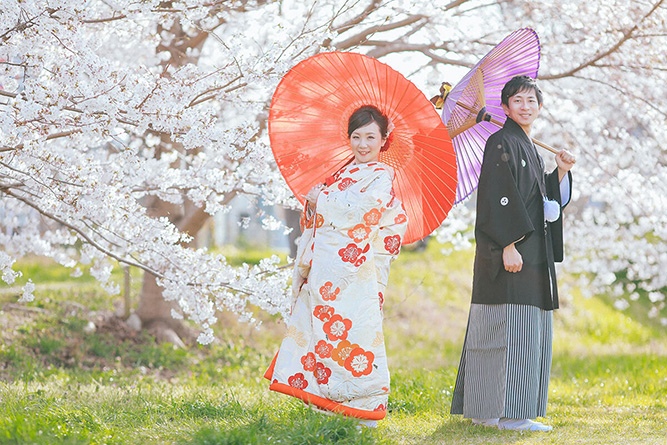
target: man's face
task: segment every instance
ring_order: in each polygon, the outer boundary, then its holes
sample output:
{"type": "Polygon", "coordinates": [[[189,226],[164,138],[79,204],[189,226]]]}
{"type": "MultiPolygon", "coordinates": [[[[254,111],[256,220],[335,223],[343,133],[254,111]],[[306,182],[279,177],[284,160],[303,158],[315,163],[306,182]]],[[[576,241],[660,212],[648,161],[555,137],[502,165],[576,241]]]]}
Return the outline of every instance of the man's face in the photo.
{"type": "Polygon", "coordinates": [[[509,105],[503,105],[503,109],[505,114],[521,126],[524,130],[528,134],[533,123],[538,116],[542,106],[538,101],[535,91],[532,89],[527,89],[525,90],[521,90],[514,95],[510,97],[508,101],[509,105]]]}

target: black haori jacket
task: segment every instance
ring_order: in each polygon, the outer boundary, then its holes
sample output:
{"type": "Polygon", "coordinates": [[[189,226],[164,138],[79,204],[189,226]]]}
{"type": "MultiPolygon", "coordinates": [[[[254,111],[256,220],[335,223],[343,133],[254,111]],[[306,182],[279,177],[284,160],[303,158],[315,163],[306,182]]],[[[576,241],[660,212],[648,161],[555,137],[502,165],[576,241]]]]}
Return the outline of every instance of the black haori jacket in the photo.
{"type": "MultiPolygon", "coordinates": [[[[544,163],[532,142],[520,126],[508,117],[503,128],[489,137],[485,149],[479,181],[475,230],[476,244],[472,298],[472,304],[521,304],[535,306],[545,310],[558,309],[558,296],[554,263],[563,260],[563,241],[562,214],[555,222],[547,223],[544,218],[543,195],[566,205],[570,200],[570,195],[561,200],[557,169],[547,174],[544,170],[544,163]],[[516,273],[507,272],[504,268],[502,255],[504,247],[516,241],[516,247],[523,259],[522,271],[516,273]]],[[[572,177],[568,171],[571,192],[572,177]]]]}

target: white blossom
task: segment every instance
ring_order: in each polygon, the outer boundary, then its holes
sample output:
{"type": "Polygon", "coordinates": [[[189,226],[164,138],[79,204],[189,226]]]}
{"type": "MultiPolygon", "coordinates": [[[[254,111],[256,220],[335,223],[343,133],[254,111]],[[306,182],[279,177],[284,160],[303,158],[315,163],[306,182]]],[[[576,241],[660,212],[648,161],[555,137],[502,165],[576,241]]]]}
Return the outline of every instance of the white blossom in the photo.
{"type": "Polygon", "coordinates": [[[22,303],[30,302],[34,300],[34,296],[33,293],[35,289],[35,285],[30,278],[28,281],[22,288],[23,293],[22,294],[18,301],[22,303]]]}
{"type": "MultiPolygon", "coordinates": [[[[79,275],[86,268],[111,293],[120,290],[109,278],[118,260],[156,275],[167,299],[178,303],[177,313],[201,325],[200,342],[212,342],[215,314],[225,309],[252,323],[255,309],[288,315],[286,289],[290,273],[272,259],[255,266],[231,267],[222,256],[184,246],[193,236],[177,226],[178,213],[185,208],[199,208],[211,215],[227,209],[233,195],[251,195],[257,205],[299,207],[274,163],[265,126],[271,97],[283,75],[298,62],[318,52],[338,49],[366,52],[406,74],[429,97],[445,79],[455,84],[452,72],[465,72],[513,29],[533,23],[541,39],[540,79],[546,102],[533,136],[577,155],[573,201],[565,210],[566,257],[562,270],[580,276],[583,294],[605,293],[634,305],[648,297],[657,316],[662,314],[667,286],[667,192],[666,117],[662,108],[666,81],[664,24],[666,11],[646,1],[547,0],[528,8],[518,2],[472,0],[440,7],[424,0],[383,2],[366,15],[366,3],[331,0],[285,0],[278,2],[254,2],[187,0],[175,3],[167,14],[162,1],[0,0],[0,274],[9,285],[20,275],[13,261],[27,255],[45,255],[79,275]],[[171,203],[172,213],[152,214],[153,202],[171,203]],[[377,26],[412,20],[413,25],[375,32],[377,26]],[[434,62],[430,55],[452,60],[434,62]]],[[[462,204],[454,208],[437,236],[453,250],[471,247],[474,208],[462,204]]],[[[259,213],[265,229],[284,230],[275,218],[259,213]]],[[[33,284],[28,281],[22,299],[32,298],[33,284]]]]}
{"type": "Polygon", "coordinates": [[[614,302],[614,306],[617,310],[621,310],[622,311],[627,309],[630,307],[630,303],[627,300],[623,299],[619,299],[614,302]]]}

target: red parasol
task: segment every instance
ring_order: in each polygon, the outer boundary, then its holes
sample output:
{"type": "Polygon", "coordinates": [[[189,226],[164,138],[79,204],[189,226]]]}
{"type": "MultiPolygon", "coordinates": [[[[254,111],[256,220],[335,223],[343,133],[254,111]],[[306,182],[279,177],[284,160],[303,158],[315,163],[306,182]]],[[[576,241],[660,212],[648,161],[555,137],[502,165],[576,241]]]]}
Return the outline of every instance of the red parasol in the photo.
{"type": "Polygon", "coordinates": [[[348,119],[355,110],[364,105],[375,105],[395,124],[389,149],[380,153],[379,160],[395,169],[394,191],[404,205],[410,222],[403,240],[404,244],[419,240],[437,228],[446,217],[453,204],[456,192],[457,175],[454,149],[445,127],[429,100],[407,79],[387,65],[364,55],[342,52],[328,52],[311,57],[296,65],[284,76],[272,98],[269,120],[269,133],[273,152],[281,173],[297,198],[303,203],[303,196],[316,184],[322,182],[349,162],[352,157],[347,131],[348,119]]]}

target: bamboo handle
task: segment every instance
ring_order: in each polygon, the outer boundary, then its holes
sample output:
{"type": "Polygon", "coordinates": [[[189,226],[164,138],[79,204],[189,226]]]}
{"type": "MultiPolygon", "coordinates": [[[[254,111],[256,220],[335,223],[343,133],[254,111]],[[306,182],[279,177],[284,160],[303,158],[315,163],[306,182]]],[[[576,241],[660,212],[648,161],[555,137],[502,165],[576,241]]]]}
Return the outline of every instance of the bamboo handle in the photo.
{"type": "MultiPolygon", "coordinates": [[[[540,141],[533,138],[530,139],[537,145],[555,154],[559,152],[558,150],[540,141]]],[[[500,121],[497,120],[492,117],[489,121],[500,127],[504,126],[503,125],[500,121]]]]}
{"type": "Polygon", "coordinates": [[[558,154],[559,152],[558,150],[546,144],[535,139],[531,138],[533,142],[537,145],[538,145],[555,154],[558,154]]]}
{"type": "MultiPolygon", "coordinates": [[[[544,143],[533,138],[530,139],[537,145],[555,154],[559,152],[558,150],[544,143]]],[[[503,123],[494,118],[489,114],[485,111],[483,112],[490,118],[488,121],[502,128],[503,127],[503,123]]],[[[460,106],[469,111],[474,112],[475,110],[467,104],[459,103],[457,102],[456,106],[460,106]]]]}

